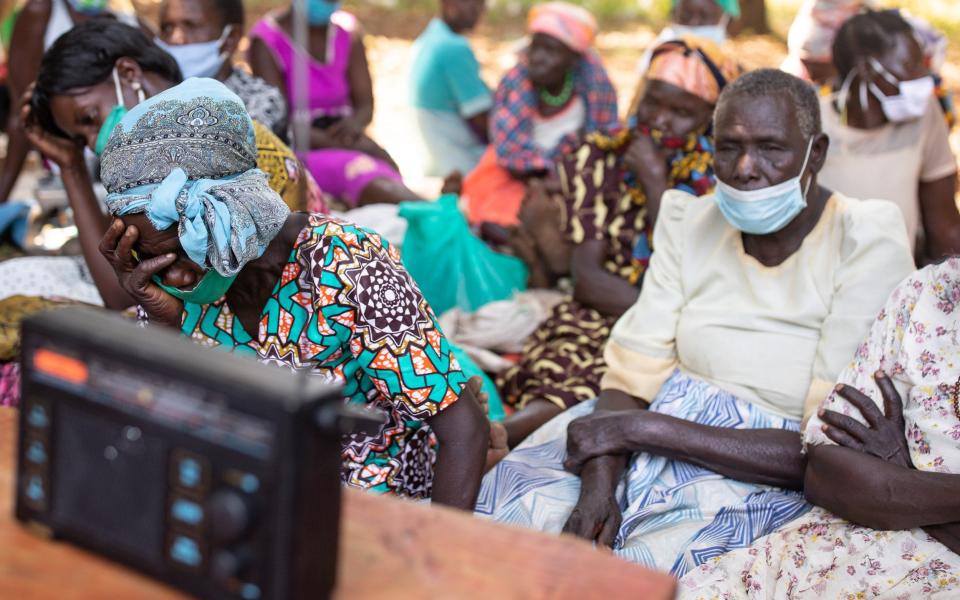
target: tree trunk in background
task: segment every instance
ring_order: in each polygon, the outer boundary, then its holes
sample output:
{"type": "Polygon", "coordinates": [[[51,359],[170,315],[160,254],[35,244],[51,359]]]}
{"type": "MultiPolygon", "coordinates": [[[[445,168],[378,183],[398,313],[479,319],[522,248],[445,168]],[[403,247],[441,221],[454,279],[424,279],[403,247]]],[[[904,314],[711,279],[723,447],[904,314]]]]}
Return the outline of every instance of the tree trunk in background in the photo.
{"type": "Polygon", "coordinates": [[[740,0],[741,8],[741,18],[736,24],[735,28],[737,33],[744,31],[751,31],[758,34],[769,33],[770,29],[767,19],[765,0],[740,0]]]}

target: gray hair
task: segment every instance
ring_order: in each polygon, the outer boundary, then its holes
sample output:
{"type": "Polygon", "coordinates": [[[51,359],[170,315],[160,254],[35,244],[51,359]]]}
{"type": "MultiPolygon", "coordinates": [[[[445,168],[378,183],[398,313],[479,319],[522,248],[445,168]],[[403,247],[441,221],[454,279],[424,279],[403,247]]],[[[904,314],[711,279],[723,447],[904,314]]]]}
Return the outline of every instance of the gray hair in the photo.
{"type": "Polygon", "coordinates": [[[804,136],[809,139],[822,132],[821,114],[819,100],[812,85],[788,73],[774,69],[760,69],[744,74],[725,87],[718,100],[714,114],[714,118],[728,103],[744,97],[751,98],[764,97],[782,94],[789,98],[796,110],[797,124],[804,136]]]}

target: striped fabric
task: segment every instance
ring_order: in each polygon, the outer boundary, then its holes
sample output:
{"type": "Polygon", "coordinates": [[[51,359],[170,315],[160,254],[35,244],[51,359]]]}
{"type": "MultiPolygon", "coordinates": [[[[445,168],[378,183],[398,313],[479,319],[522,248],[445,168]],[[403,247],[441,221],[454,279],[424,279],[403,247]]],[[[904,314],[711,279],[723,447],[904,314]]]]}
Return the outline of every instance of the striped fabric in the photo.
{"type": "MultiPolygon", "coordinates": [[[[735,481],[692,464],[643,453],[634,455],[617,493],[624,519],[614,545],[616,556],[680,576],[701,564],[732,549],[748,547],[754,540],[808,511],[809,507],[800,493],[735,481]]],[[[592,412],[596,401],[588,401],[562,413],[532,435],[485,477],[475,512],[501,522],[559,534],[576,503],[580,489],[580,478],[563,471],[567,425],[575,418],[592,412]]],[[[770,415],[753,405],[715,387],[678,371],[665,383],[650,410],[707,425],[743,429],[773,428],[799,431],[799,422],[770,415]]]]}

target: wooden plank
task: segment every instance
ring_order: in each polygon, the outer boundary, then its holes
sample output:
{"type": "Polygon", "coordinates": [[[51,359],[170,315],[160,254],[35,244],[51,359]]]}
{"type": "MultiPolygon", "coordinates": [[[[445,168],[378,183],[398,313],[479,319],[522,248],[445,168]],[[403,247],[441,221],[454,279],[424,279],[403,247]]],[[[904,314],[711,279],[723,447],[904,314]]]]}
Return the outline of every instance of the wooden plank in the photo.
{"type": "MultiPolygon", "coordinates": [[[[421,599],[436,598],[481,599],[577,599],[627,597],[647,600],[672,599],[676,583],[672,578],[619,560],[580,541],[541,534],[490,523],[456,511],[346,490],[344,496],[339,582],[335,597],[341,600],[364,598],[421,599]]],[[[0,598],[90,600],[111,597],[125,597],[149,600],[172,600],[185,597],[175,591],[116,564],[66,544],[47,541],[30,533],[13,520],[16,410],[0,409],[0,598]]]]}

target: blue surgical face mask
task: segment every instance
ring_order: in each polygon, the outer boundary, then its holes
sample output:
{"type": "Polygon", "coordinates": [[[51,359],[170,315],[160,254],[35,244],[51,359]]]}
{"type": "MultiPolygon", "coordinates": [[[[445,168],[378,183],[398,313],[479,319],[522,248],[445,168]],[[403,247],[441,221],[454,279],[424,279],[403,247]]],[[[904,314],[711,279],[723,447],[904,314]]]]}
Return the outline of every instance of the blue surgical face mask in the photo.
{"type": "Polygon", "coordinates": [[[155,40],[156,44],[175,59],[185,79],[196,77],[214,77],[229,57],[222,49],[223,44],[232,31],[232,25],[227,25],[218,39],[206,42],[176,45],[166,43],[159,39],[155,40]]]}
{"type": "Polygon", "coordinates": [[[307,0],[307,16],[309,24],[313,26],[325,26],[329,23],[333,14],[340,8],[341,2],[330,2],[326,0],[307,0]]]}
{"type": "Polygon", "coordinates": [[[718,179],[714,195],[715,202],[726,220],[735,228],[744,233],[759,235],[765,235],[784,229],[807,205],[806,198],[812,178],[807,183],[805,187],[800,184],[811,153],[813,139],[811,137],[801,171],[796,177],[776,185],[756,190],[740,190],[718,179]]]}
{"type": "Polygon", "coordinates": [[[670,27],[677,38],[682,38],[687,36],[691,36],[713,42],[714,44],[722,46],[727,41],[727,29],[729,22],[729,16],[725,14],[720,22],[714,25],[694,26],[688,26],[677,24],[671,24],[670,27]]]}

